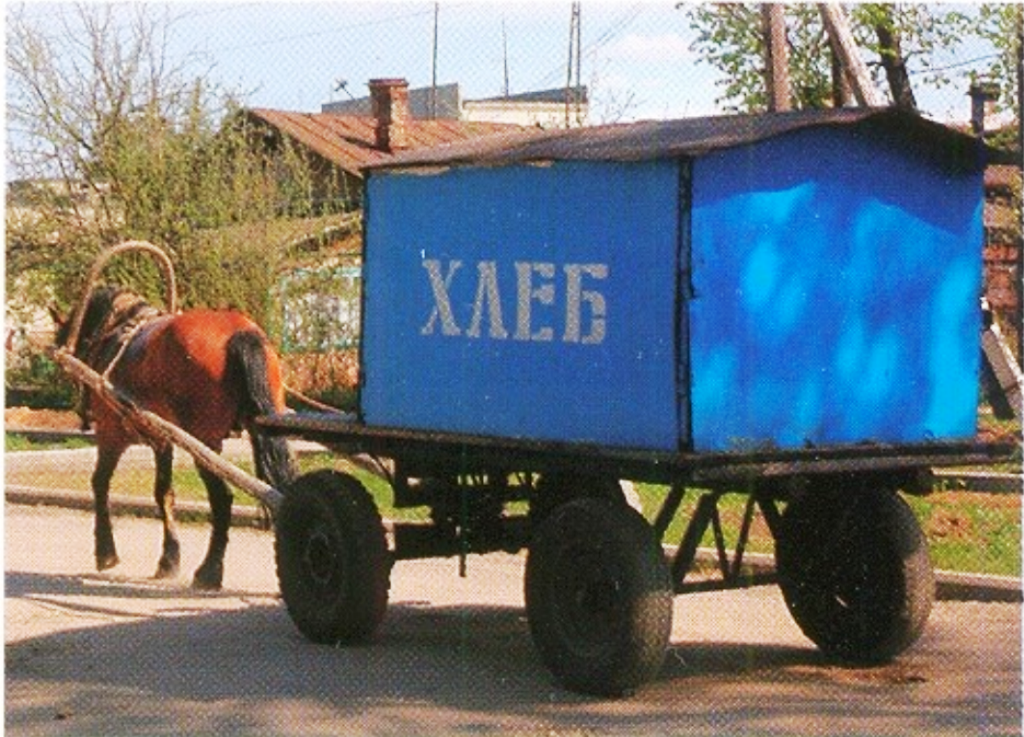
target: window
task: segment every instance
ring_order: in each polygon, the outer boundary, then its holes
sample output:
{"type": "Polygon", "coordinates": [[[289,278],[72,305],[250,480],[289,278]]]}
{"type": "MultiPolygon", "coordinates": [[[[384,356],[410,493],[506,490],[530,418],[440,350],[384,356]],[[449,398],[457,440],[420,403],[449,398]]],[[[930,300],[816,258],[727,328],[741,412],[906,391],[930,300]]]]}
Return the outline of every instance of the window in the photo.
{"type": "Polygon", "coordinates": [[[350,264],[327,267],[299,269],[283,277],[280,286],[283,308],[283,350],[290,353],[323,353],[356,347],[359,341],[360,319],[361,269],[359,265],[350,264]]]}

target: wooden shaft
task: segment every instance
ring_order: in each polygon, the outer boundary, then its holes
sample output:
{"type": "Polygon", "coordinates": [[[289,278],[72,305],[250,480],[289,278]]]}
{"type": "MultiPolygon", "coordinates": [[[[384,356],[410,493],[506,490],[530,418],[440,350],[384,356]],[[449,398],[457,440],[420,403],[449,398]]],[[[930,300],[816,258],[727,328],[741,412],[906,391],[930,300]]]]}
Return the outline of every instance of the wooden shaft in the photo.
{"type": "Polygon", "coordinates": [[[768,108],[770,112],[782,112],[790,110],[790,83],[788,69],[788,53],[784,9],[780,3],[766,3],[761,6],[762,10],[763,31],[767,58],[766,71],[769,104],[768,108]]]}
{"type": "Polygon", "coordinates": [[[833,3],[821,3],[818,7],[833,47],[852,86],[855,97],[861,106],[880,107],[886,105],[874,85],[866,66],[859,55],[845,14],[840,5],[833,3]]]}
{"type": "Polygon", "coordinates": [[[202,466],[264,503],[276,514],[284,495],[278,490],[227,461],[189,433],[147,410],[142,408],[128,395],[114,386],[86,364],[76,358],[66,350],[59,349],[52,352],[52,359],[75,379],[94,391],[99,398],[109,404],[147,440],[159,443],[170,443],[185,450],[202,466]]]}

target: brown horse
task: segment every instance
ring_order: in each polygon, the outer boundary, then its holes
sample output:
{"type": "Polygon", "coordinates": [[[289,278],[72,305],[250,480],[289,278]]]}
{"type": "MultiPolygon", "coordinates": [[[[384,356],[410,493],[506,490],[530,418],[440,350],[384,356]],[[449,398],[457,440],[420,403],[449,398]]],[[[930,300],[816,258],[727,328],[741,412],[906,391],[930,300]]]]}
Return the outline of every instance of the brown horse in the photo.
{"type": "MultiPolygon", "coordinates": [[[[130,395],[138,404],[187,431],[218,454],[225,439],[234,429],[248,428],[258,477],[283,492],[295,473],[284,439],[262,437],[251,424],[257,415],[284,411],[284,393],[278,357],[261,329],[249,318],[236,311],[196,310],[173,315],[164,314],[130,291],[102,286],[89,299],[74,354],[99,372],[106,372],[114,386],[130,395]]],[[[111,478],[126,448],[142,440],[101,397],[86,397],[94,421],[98,456],[92,480],[95,508],[95,556],[98,570],[110,569],[119,562],[113,536],[108,502],[111,478]]],[[[232,495],[223,479],[196,464],[206,486],[211,509],[212,531],[208,551],[193,580],[195,588],[220,589],[223,576],[223,563],[231,517],[232,495]]],[[[173,445],[155,444],[155,498],[163,524],[163,547],[156,573],[157,578],[175,577],[179,571],[180,549],[174,514],[174,496],[172,485],[173,445]]],[[[58,322],[57,345],[64,348],[69,338],[70,322],[58,322]]]]}

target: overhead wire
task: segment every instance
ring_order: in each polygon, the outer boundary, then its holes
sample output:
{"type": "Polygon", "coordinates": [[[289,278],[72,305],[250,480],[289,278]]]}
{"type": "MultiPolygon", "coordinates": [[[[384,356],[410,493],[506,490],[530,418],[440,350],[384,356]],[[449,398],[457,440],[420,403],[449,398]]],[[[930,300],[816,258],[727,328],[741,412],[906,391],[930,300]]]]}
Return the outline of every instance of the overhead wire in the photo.
{"type": "MultiPolygon", "coordinates": [[[[589,58],[593,57],[599,50],[613,41],[622,33],[628,29],[645,9],[645,3],[640,2],[634,4],[618,17],[593,40],[584,46],[581,53],[589,58]]],[[[551,85],[565,73],[565,65],[559,65],[535,83],[534,88],[539,89],[551,85]]]]}
{"type": "Polygon", "coordinates": [[[428,9],[347,24],[340,26],[297,34],[272,38],[234,46],[215,49],[220,52],[228,52],[267,47],[275,44],[326,36],[340,32],[383,25],[391,22],[409,20],[422,17],[433,16],[435,11],[433,5],[428,9]]]}

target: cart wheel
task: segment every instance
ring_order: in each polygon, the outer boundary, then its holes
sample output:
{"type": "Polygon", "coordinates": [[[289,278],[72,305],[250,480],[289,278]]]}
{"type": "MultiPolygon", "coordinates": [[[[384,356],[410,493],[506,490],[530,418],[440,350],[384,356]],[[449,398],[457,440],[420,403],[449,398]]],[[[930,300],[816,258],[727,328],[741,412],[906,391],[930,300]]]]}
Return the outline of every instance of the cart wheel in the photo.
{"type": "Polygon", "coordinates": [[[348,475],[324,469],[302,476],[287,490],[279,511],[276,538],[276,564],[281,592],[289,614],[300,631],[312,641],[322,643],[355,642],[370,637],[383,618],[388,600],[390,561],[382,521],[370,496],[360,482],[348,475]]]}
{"type": "Polygon", "coordinates": [[[601,499],[617,503],[629,504],[637,509],[639,505],[632,504],[621,481],[608,476],[573,473],[545,473],[540,476],[536,483],[535,496],[530,506],[530,517],[535,527],[543,522],[555,509],[564,504],[580,498],[601,499]]]}
{"type": "Polygon", "coordinates": [[[630,692],[656,675],[662,664],[671,632],[672,594],[669,574],[653,531],[643,518],[628,506],[603,499],[584,498],[567,503],[552,512],[537,530],[527,560],[525,583],[526,606],[531,633],[544,663],[565,687],[579,692],[605,696],[617,696],[630,692]]]}
{"type": "Polygon", "coordinates": [[[934,580],[926,540],[909,506],[895,493],[886,490],[818,489],[795,498],[785,511],[776,550],[776,559],[781,588],[790,612],[804,633],[826,654],[844,660],[872,663],[888,661],[909,647],[923,631],[934,597],[934,580]]]}

